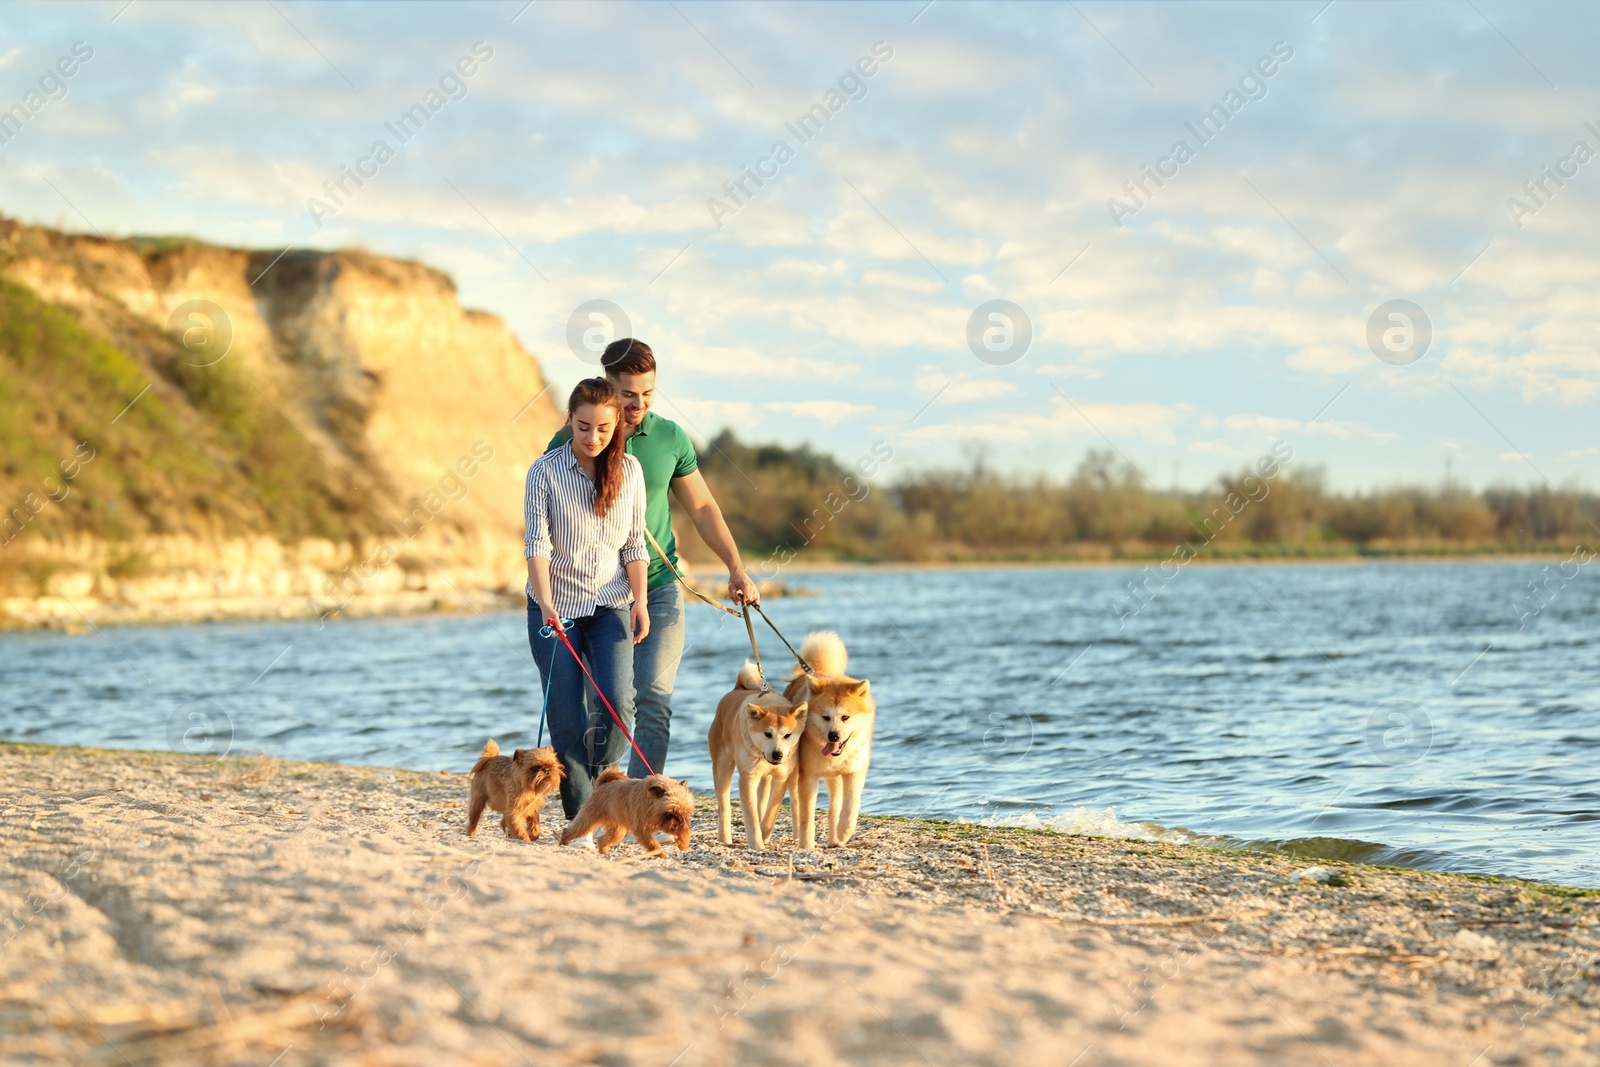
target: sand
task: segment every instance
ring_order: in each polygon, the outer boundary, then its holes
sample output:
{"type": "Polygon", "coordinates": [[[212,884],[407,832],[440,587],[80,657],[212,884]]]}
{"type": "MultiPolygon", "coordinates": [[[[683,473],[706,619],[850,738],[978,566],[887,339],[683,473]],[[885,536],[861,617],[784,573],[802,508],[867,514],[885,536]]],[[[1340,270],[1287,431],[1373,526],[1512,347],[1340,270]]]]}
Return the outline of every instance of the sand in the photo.
{"type": "Polygon", "coordinates": [[[847,848],[791,854],[785,817],[774,851],[718,846],[709,798],[702,799],[691,852],[647,860],[631,840],[608,857],[555,845],[560,806],[546,809],[546,838],[530,844],[504,839],[492,821],[475,839],[464,837],[465,777],[303,762],[0,744],[1,915],[0,1061],[7,1064],[494,1065],[976,1064],[1090,1067],[1133,1064],[1471,1065],[1600,1062],[1600,893],[1511,881],[1318,862],[1324,882],[1292,858],[929,821],[869,817],[847,848]]]}

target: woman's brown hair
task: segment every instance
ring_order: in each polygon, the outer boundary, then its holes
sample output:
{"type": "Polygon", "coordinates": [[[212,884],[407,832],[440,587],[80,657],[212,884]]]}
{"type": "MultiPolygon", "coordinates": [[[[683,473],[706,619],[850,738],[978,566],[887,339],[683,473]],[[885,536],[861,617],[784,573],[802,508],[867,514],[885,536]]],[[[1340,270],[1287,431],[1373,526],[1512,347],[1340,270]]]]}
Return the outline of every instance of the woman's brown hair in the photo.
{"type": "Polygon", "coordinates": [[[609,406],[616,412],[616,429],[610,442],[596,458],[596,495],[594,509],[596,515],[604,518],[620,493],[624,477],[624,464],[622,458],[626,448],[626,437],[623,431],[621,398],[617,388],[606,378],[582,379],[571,393],[567,409],[569,422],[580,405],[609,406]]]}

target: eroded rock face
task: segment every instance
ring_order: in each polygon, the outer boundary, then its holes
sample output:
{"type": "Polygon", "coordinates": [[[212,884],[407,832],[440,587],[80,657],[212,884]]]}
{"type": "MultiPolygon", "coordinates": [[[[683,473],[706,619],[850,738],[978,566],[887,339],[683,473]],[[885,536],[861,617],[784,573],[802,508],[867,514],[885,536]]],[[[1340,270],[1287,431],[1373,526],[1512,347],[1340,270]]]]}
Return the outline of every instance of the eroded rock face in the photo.
{"type": "MultiPolygon", "coordinates": [[[[124,388],[132,401],[142,377],[166,419],[147,441],[180,436],[212,480],[202,489],[165,483],[130,493],[111,476],[139,458],[102,447],[72,487],[79,498],[69,507],[24,508],[0,538],[0,612],[26,624],[86,605],[135,617],[191,617],[202,600],[201,614],[301,614],[374,595],[430,606],[425,593],[460,586],[469,599],[488,589],[521,590],[522,479],[560,419],[539,365],[497,316],[461,308],[451,278],[424,265],[352,251],[255,252],[173,240],[110,241],[0,221],[0,280],[21,286],[127,356],[137,370],[124,388]],[[222,375],[259,420],[283,420],[275,448],[301,448],[304,476],[337,520],[338,533],[307,536],[283,509],[296,506],[250,483],[262,459],[239,442],[238,412],[205,401],[210,375],[222,375]],[[87,499],[116,492],[125,522],[112,534],[71,516],[87,499]],[[186,321],[210,344],[219,317],[231,342],[219,364],[211,365],[218,348],[185,349],[186,321]],[[194,300],[209,302],[186,320],[173,314],[194,300]]],[[[37,471],[0,469],[0,520],[36,491],[37,471]]],[[[80,417],[50,450],[83,433],[91,442],[99,419],[80,417]]],[[[120,393],[97,401],[109,425],[120,393]]]]}

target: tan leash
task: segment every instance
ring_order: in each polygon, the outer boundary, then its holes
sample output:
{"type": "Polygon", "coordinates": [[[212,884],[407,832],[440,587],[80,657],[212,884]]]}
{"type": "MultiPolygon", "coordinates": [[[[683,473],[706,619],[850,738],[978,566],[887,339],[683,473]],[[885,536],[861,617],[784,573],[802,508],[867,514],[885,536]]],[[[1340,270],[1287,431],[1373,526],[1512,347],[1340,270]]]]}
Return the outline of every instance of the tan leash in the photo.
{"type": "Polygon", "coordinates": [[[707,604],[734,616],[742,618],[745,623],[752,651],[752,655],[761,681],[761,691],[767,692],[772,690],[766,680],[749,615],[748,604],[741,603],[744,611],[735,611],[712,599],[690,585],[682,574],[674,566],[647,527],[644,532],[652,547],[683,588],[707,604]]]}
{"type": "Polygon", "coordinates": [[[644,532],[647,539],[665,565],[684,589],[705,603],[734,616],[740,616],[740,612],[731,609],[694,588],[678,570],[666,556],[664,551],[646,527],[644,532]]]}
{"type": "Polygon", "coordinates": [[[757,668],[761,692],[771,692],[772,690],[765,677],[764,668],[762,664],[754,635],[753,626],[749,613],[749,605],[747,601],[741,604],[743,609],[742,616],[745,624],[754,662],[757,668]]]}
{"type": "Polygon", "coordinates": [[[786,646],[796,659],[799,666],[806,675],[811,676],[815,675],[815,670],[800,654],[776,626],[758,603],[753,605],[755,609],[762,617],[767,624],[786,646]]]}
{"type": "MultiPolygon", "coordinates": [[[[741,617],[745,623],[754,661],[762,680],[763,691],[770,691],[770,687],[766,682],[749,613],[750,604],[741,601],[742,611],[735,611],[694,588],[668,558],[660,545],[646,527],[644,533],[651,546],[674,577],[684,589],[705,603],[736,617],[741,617]]],[[[759,604],[754,604],[756,610],[788,648],[805,674],[814,675],[814,670],[804,659],[766,614],[759,604]]]]}

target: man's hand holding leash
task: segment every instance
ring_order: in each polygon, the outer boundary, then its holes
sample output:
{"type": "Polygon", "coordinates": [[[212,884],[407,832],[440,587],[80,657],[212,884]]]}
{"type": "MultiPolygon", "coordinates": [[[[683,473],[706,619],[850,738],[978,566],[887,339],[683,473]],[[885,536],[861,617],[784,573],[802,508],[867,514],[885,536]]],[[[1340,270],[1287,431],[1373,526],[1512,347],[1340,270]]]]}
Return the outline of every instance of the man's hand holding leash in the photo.
{"type": "Polygon", "coordinates": [[[730,599],[737,605],[742,605],[747,602],[753,606],[760,603],[760,592],[756,583],[742,566],[735,566],[729,570],[728,590],[730,599]]]}

